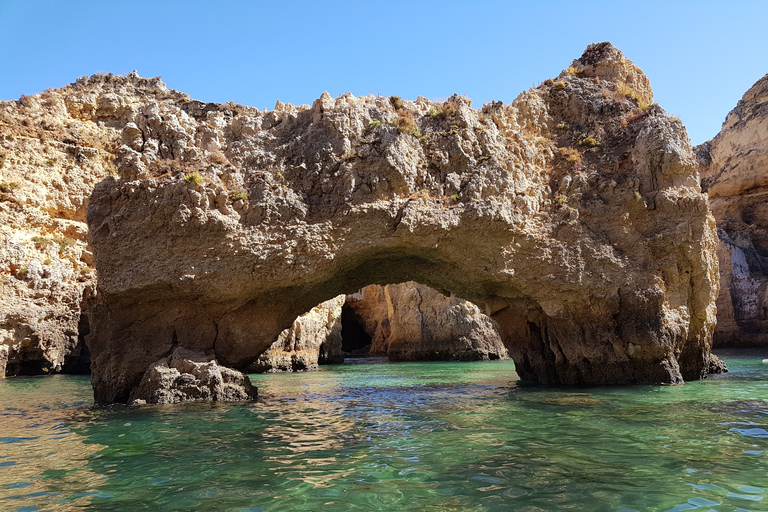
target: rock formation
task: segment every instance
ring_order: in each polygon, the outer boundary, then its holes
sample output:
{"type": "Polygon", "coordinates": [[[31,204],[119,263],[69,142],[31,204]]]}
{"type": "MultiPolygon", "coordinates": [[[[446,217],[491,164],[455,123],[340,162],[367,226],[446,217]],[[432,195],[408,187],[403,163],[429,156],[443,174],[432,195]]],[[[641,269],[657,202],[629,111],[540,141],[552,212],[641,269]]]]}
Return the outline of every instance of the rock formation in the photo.
{"type": "Polygon", "coordinates": [[[371,343],[368,354],[385,356],[394,361],[435,360],[463,360],[508,359],[508,353],[492,320],[482,313],[476,305],[456,297],[447,297],[428,287],[411,281],[406,283],[385,285],[369,285],[356,294],[348,295],[345,306],[363,328],[371,343]]]}
{"type": "Polygon", "coordinates": [[[506,359],[508,355],[492,320],[481,313],[477,306],[461,299],[447,297],[426,286],[413,282],[394,285],[370,285],[354,294],[338,296],[317,306],[295,320],[290,328],[283,331],[277,340],[246,370],[253,372],[303,371],[317,369],[319,364],[342,363],[345,355],[383,356],[395,361],[434,360],[461,360],[506,359]]]}
{"type": "Polygon", "coordinates": [[[456,95],[443,103],[347,94],[335,99],[325,93],[310,107],[278,103],[272,112],[172,98],[147,98],[122,128],[117,177],[108,176],[93,189],[87,216],[99,277],[99,302],[90,309],[92,377],[97,402],[128,401],[150,367],[179,348],[213,354],[224,366],[247,369],[301,313],[330,298],[368,286],[413,280],[476,303],[493,318],[522,378],[550,383],[573,384],[674,383],[701,377],[708,369],[718,283],[715,224],[699,184],[698,168],[683,125],[652,102],[651,87],[642,72],[609,43],[591,45],[565,72],[520,95],[510,106],[494,102],[474,111],[468,99],[456,95]]]}
{"type": "Polygon", "coordinates": [[[123,128],[133,117],[140,105],[153,100],[181,100],[188,96],[166,89],[159,79],[99,76],[82,79],[67,87],[0,103],[0,298],[0,375],[38,374],[62,371],[88,372],[89,355],[81,339],[88,333],[88,321],[83,312],[95,298],[96,282],[93,257],[87,243],[86,205],[95,184],[114,171],[114,155],[123,128]]]}
{"type": "Polygon", "coordinates": [[[256,391],[247,376],[235,370],[220,366],[211,354],[202,354],[178,347],[167,357],[159,360],[150,365],[139,384],[131,393],[130,402],[137,404],[153,403],[163,404],[197,400],[218,401],[236,401],[251,400],[256,397],[256,391]]]}
{"type": "Polygon", "coordinates": [[[298,317],[289,328],[281,332],[278,338],[265,352],[261,354],[253,365],[248,368],[248,372],[270,372],[316,370],[319,364],[343,363],[341,313],[346,298],[343,294],[314,307],[308,312],[298,317]]]}
{"type": "Polygon", "coordinates": [[[695,148],[702,168],[702,187],[709,195],[711,208],[719,227],[720,293],[717,302],[717,326],[714,336],[715,343],[721,346],[767,344],[768,340],[768,74],[747,91],[734,109],[728,115],[720,133],[712,140],[695,148]]]}

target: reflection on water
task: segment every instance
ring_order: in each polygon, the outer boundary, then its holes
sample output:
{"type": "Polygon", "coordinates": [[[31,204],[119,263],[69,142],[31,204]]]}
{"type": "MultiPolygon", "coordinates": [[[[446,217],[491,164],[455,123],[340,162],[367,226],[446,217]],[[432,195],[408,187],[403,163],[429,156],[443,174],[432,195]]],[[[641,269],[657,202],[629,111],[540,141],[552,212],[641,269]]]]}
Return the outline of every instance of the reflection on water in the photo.
{"type": "Polygon", "coordinates": [[[251,404],[181,404],[173,406],[93,407],[87,377],[14,378],[0,381],[0,510],[292,510],[484,510],[727,511],[768,511],[768,365],[761,364],[767,353],[742,351],[723,354],[733,373],[682,386],[567,389],[517,385],[512,362],[366,364],[360,361],[303,374],[271,374],[252,376],[260,391],[259,401],[251,404]]]}

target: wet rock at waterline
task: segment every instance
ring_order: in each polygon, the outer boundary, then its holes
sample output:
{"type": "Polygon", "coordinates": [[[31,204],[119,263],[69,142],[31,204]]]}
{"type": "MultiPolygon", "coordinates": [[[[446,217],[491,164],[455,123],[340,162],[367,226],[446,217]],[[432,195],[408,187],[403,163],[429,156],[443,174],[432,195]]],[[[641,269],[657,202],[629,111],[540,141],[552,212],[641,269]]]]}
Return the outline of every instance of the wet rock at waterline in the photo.
{"type": "Polygon", "coordinates": [[[738,346],[761,345],[768,343],[768,206],[768,74],[751,87],[728,115],[719,134],[712,140],[695,148],[702,168],[702,182],[704,190],[708,192],[710,204],[719,228],[720,292],[717,302],[718,324],[713,338],[718,346],[738,346]]]}
{"type": "Polygon", "coordinates": [[[256,399],[257,392],[246,375],[238,371],[219,365],[212,355],[192,351],[178,347],[167,357],[152,363],[144,374],[139,384],[131,393],[130,402],[137,404],[151,403],[160,404],[199,400],[214,401],[239,401],[256,399]]]}
{"type": "Polygon", "coordinates": [[[700,377],[708,370],[718,284],[715,223],[699,185],[698,169],[684,126],[653,102],[648,78],[615,48],[603,42],[590,47],[559,76],[521,94],[512,104],[490,103],[477,110],[461,95],[442,103],[419,99],[322,95],[311,107],[278,103],[274,111],[265,113],[247,107],[172,100],[147,101],[124,129],[117,165],[120,178],[108,177],[95,188],[88,208],[88,222],[99,275],[100,302],[91,309],[92,380],[97,401],[127,401],[149,367],[179,347],[215,355],[220,364],[239,369],[249,368],[297,316],[329,298],[367,286],[412,280],[471,301],[493,318],[523,380],[567,384],[679,383],[700,377]]]}

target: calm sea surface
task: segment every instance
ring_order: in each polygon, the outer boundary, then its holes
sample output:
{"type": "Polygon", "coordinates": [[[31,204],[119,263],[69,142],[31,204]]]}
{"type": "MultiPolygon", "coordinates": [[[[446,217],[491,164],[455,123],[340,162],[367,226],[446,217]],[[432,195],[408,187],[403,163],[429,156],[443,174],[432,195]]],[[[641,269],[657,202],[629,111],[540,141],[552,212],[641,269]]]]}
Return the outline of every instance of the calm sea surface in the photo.
{"type": "Polygon", "coordinates": [[[67,510],[332,511],[467,511],[768,511],[768,365],[761,362],[768,350],[722,352],[732,373],[681,386],[572,389],[534,387],[517,384],[512,361],[465,363],[411,363],[363,362],[325,367],[314,373],[251,376],[261,391],[258,402],[246,404],[185,404],[170,406],[94,406],[88,377],[61,376],[0,379],[0,511],[67,510]]]}

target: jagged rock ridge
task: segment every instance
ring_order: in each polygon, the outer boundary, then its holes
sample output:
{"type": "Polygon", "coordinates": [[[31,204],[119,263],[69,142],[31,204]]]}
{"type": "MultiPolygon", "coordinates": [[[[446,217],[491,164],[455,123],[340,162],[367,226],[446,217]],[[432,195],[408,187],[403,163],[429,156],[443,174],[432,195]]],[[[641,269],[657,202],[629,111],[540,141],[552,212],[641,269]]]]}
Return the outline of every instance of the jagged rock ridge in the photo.
{"type": "Polygon", "coordinates": [[[332,297],[369,285],[414,280],[476,303],[493,318],[522,378],[562,384],[673,383],[701,377],[708,368],[718,286],[715,225],[699,183],[698,169],[683,125],[654,104],[648,78],[613,46],[603,43],[591,46],[560,76],[522,94],[509,106],[494,102],[474,111],[466,98],[454,96],[444,103],[346,94],[333,100],[326,92],[310,108],[281,104],[267,114],[243,107],[170,100],[147,101],[123,129],[118,164],[119,178],[108,177],[95,188],[87,211],[99,279],[100,302],[91,309],[92,376],[97,401],[127,401],[152,363],[167,357],[177,347],[212,354],[223,364],[241,369],[253,364],[297,315],[332,297]]]}

